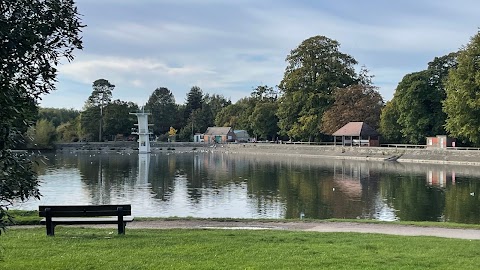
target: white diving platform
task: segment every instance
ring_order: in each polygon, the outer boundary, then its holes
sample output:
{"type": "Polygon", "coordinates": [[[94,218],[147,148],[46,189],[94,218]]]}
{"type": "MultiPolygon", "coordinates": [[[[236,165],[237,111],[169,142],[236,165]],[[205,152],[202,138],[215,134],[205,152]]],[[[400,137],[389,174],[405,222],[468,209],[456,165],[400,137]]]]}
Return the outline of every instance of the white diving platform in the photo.
{"type": "Polygon", "coordinates": [[[150,134],[152,134],[153,133],[149,131],[149,126],[151,126],[148,122],[148,116],[152,113],[145,112],[142,108],[142,112],[137,112],[131,113],[129,114],[136,115],[138,119],[138,124],[134,125],[138,127],[137,130],[132,132],[132,134],[137,134],[139,137],[138,141],[139,145],[138,150],[139,148],[139,153],[149,153],[151,152],[150,145],[150,134]]]}

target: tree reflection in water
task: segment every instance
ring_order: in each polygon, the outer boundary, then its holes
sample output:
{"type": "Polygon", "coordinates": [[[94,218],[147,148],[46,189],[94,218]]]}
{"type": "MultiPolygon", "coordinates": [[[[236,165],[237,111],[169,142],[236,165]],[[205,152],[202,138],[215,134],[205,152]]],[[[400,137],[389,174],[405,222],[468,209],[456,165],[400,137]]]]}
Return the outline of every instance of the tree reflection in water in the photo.
{"type": "MultiPolygon", "coordinates": [[[[299,218],[302,213],[307,218],[323,219],[328,218],[357,218],[361,219],[450,221],[466,223],[478,223],[480,219],[479,197],[480,191],[480,171],[475,167],[469,167],[383,162],[366,162],[313,158],[202,152],[171,153],[163,152],[144,155],[121,153],[102,153],[98,152],[80,153],[57,153],[46,155],[50,158],[39,165],[37,170],[43,183],[40,191],[45,195],[42,200],[59,204],[89,203],[93,204],[132,203],[136,216],[174,216],[265,218],[299,218]],[[59,197],[59,191],[70,195],[59,197]]],[[[35,209],[41,202],[28,202],[18,206],[23,209],[35,209]]]]}

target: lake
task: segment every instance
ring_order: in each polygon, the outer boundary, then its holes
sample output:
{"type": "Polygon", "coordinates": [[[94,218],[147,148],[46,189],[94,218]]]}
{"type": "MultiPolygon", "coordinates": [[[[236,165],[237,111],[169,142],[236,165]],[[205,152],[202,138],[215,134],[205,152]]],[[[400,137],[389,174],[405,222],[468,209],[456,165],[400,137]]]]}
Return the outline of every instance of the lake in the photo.
{"type": "Polygon", "coordinates": [[[256,218],[297,218],[301,217],[319,219],[336,218],[417,221],[447,221],[463,223],[480,223],[480,167],[415,164],[405,164],[394,162],[368,162],[319,158],[268,156],[199,151],[195,152],[167,152],[147,154],[86,152],[63,152],[47,153],[39,161],[36,170],[41,181],[40,190],[43,196],[40,201],[34,200],[16,204],[14,208],[29,210],[38,209],[38,205],[59,204],[114,204],[125,203],[132,204],[132,211],[135,216],[149,217],[256,218]]]}

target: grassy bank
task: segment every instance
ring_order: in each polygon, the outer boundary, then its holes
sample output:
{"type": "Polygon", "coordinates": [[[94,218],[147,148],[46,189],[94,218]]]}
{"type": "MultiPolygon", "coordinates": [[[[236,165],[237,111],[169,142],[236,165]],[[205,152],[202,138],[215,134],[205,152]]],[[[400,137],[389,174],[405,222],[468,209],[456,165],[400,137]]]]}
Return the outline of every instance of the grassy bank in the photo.
{"type": "Polygon", "coordinates": [[[480,241],[474,241],[425,237],[405,237],[368,234],[270,231],[226,230],[127,230],[127,235],[119,236],[114,229],[100,229],[69,227],[57,227],[56,237],[47,237],[43,228],[9,230],[6,234],[0,236],[1,257],[0,268],[5,269],[197,269],[427,269],[477,269],[480,262],[480,241]]]}

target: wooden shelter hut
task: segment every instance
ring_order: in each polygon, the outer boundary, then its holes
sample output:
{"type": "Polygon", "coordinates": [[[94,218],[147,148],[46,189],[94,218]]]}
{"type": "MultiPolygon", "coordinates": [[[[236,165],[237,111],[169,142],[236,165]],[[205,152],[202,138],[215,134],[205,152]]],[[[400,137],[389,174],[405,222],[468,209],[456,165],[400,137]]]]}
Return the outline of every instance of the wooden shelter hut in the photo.
{"type": "Polygon", "coordinates": [[[364,122],[350,122],[332,134],[334,137],[334,144],[337,145],[337,137],[341,137],[342,140],[341,143],[342,146],[379,146],[379,136],[378,132],[364,122]]]}

